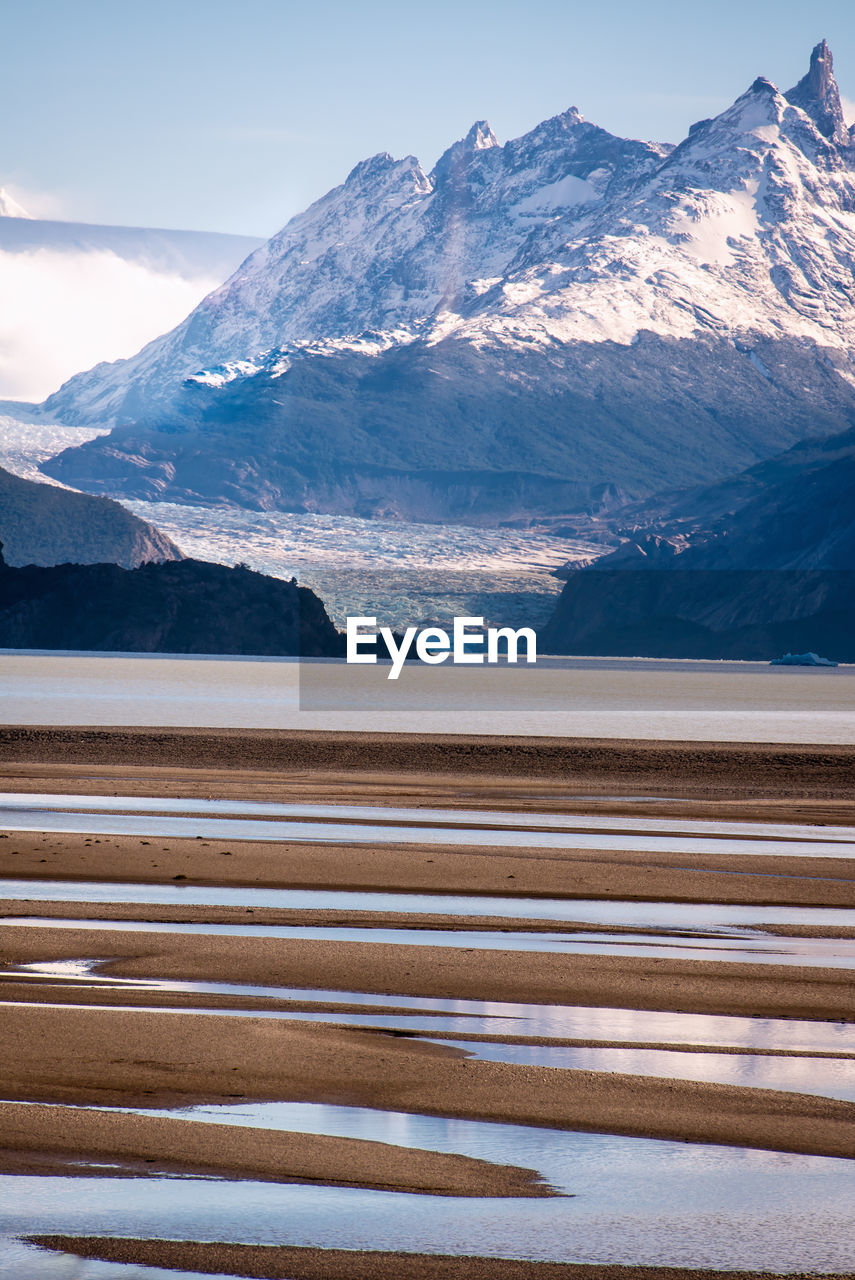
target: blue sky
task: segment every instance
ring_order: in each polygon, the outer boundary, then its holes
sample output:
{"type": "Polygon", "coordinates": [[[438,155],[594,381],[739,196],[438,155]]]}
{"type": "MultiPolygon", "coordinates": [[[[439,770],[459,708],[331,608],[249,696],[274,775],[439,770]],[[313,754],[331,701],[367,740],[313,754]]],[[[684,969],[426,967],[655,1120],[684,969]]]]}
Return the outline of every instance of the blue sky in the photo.
{"type": "Polygon", "coordinates": [[[431,3],[263,0],[0,0],[3,36],[3,117],[0,182],[39,215],[91,221],[271,234],[295,212],[339,182],[359,159],[381,150],[418,156],[426,168],[478,118],[487,118],[502,141],[575,104],[587,118],[619,134],[678,141],[693,121],[722,109],[762,73],[785,90],[805,72],[812,45],[825,36],[834,50],[838,80],[855,119],[855,5],[849,0],[817,3],[647,0],[527,1],[435,0],[431,3]]]}

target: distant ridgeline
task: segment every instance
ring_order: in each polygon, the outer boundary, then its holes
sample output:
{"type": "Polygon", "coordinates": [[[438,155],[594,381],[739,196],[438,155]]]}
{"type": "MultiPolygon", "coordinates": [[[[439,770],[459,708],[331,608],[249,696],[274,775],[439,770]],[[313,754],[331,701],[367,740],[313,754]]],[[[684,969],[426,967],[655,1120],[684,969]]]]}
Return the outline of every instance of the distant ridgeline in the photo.
{"type": "Polygon", "coordinates": [[[626,543],[588,569],[571,570],[553,616],[539,637],[540,651],[547,653],[767,660],[784,653],[814,651],[837,661],[855,663],[855,433],[854,429],[822,441],[809,441],[719,484],[624,509],[626,543]]]}
{"type": "Polygon", "coordinates": [[[187,559],[126,569],[111,564],[10,567],[5,563],[0,543],[0,648],[11,648],[281,656],[344,656],[344,641],[329,618],[321,601],[308,589],[238,567],[234,568],[187,559]]]}

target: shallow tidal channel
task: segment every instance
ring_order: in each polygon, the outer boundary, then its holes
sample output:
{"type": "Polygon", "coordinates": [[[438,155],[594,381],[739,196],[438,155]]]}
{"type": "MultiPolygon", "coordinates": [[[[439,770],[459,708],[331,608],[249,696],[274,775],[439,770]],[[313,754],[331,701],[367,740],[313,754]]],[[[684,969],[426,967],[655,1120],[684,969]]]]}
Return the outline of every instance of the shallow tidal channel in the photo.
{"type": "MultiPolygon", "coordinates": [[[[222,1124],[380,1142],[536,1169],[559,1194],[549,1199],[479,1199],[391,1192],[181,1175],[131,1176],[119,1163],[80,1159],[70,1175],[0,1174],[0,1271],[11,1280],[154,1280],[183,1273],[87,1261],[36,1250],[18,1237],[36,1234],[95,1235],[459,1254],[552,1261],[830,1274],[855,1269],[855,1161],[742,1147],[568,1131],[316,1103],[246,1102],[140,1113],[166,1117],[174,1124],[222,1124]]],[[[119,931],[153,935],[231,935],[249,946],[258,938],[560,953],[579,958],[600,955],[835,970],[855,970],[855,910],[607,900],[277,889],[185,883],[148,884],[8,878],[0,882],[7,938],[37,928],[59,938],[72,929],[104,939],[119,931]],[[181,908],[294,913],[291,924],[144,919],[147,911],[181,908]],[[89,908],[138,908],[139,920],[42,915],[41,903],[89,908]],[[360,917],[360,923],[311,924],[319,910],[360,917]],[[787,928],[823,931],[829,936],[787,936],[787,928]],[[414,917],[405,924],[381,923],[388,915],[414,917]]],[[[142,1016],[201,1014],[329,1023],[429,1039],[480,1060],[530,1067],[709,1082],[855,1101],[855,1021],[840,1022],[430,997],[345,990],[152,977],[125,978],[111,972],[108,947],[100,960],[80,959],[71,942],[64,958],[7,965],[0,975],[0,1015],[7,986],[17,1007],[134,1009],[142,1016]]],[[[0,797],[0,825],[10,830],[178,836],[349,844],[434,844],[476,848],[614,849],[742,856],[855,858],[855,833],[844,827],[423,809],[17,794],[0,797]]]]}

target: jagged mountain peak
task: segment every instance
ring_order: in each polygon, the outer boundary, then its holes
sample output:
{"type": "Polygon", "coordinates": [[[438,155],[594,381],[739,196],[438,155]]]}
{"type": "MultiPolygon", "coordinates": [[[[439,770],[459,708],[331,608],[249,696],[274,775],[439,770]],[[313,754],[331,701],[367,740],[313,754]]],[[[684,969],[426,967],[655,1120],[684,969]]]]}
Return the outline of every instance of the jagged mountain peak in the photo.
{"type": "MultiPolygon", "coordinates": [[[[798,416],[806,387],[821,402],[831,384],[847,414],[855,392],[855,292],[855,179],[848,151],[821,132],[811,113],[761,77],[718,117],[695,125],[678,148],[614,136],[570,108],[500,146],[486,121],[478,121],[444,153],[429,177],[412,157],[396,160],[384,151],[358,164],[345,181],[297,216],[180,326],[125,364],[80,375],[49,400],[48,407],[65,420],[153,424],[194,419],[203,412],[225,422],[245,392],[262,416],[300,402],[299,419],[321,434],[346,417],[346,439],[361,400],[349,391],[345,408],[330,409],[324,379],[340,368],[378,394],[379,417],[388,420],[387,401],[407,418],[414,383],[398,371],[416,368],[430,381],[437,366],[453,366],[449,386],[524,386],[546,404],[578,373],[580,404],[589,393],[588,358],[624,370],[649,365],[649,403],[667,372],[669,343],[689,353],[685,380],[713,400],[735,386],[742,403],[734,415],[737,435],[769,420],[755,406],[769,396],[789,423],[798,416]],[[722,355],[720,384],[705,364],[711,345],[722,355]],[[796,367],[802,370],[792,402],[781,389],[796,367]]],[[[478,466],[492,467],[490,410],[473,416],[478,466]]],[[[468,409],[444,411],[465,436],[468,409]]],[[[613,402],[609,371],[603,374],[602,413],[613,402]]],[[[579,462],[558,443],[561,474],[579,462]]],[[[565,438],[545,407],[549,441],[565,438]]],[[[633,419],[648,404],[627,388],[633,419]]],[[[457,466],[450,444],[441,465],[457,466]]],[[[817,85],[829,69],[823,54],[817,85]]],[[[810,433],[800,417],[793,431],[810,433]]]]}
{"type": "Polygon", "coordinates": [[[801,108],[812,118],[820,132],[828,139],[838,145],[849,145],[850,133],[844,118],[838,86],[833,72],[833,56],[825,38],[812,51],[808,73],[785,95],[790,103],[801,108]]]}
{"type": "Polygon", "coordinates": [[[441,183],[450,180],[454,181],[462,178],[471,161],[481,153],[499,147],[499,142],[488,122],[483,119],[474,123],[465,137],[452,144],[439,158],[431,175],[432,180],[441,183]]]}
{"type": "Polygon", "coordinates": [[[407,177],[411,174],[421,182],[427,179],[416,156],[409,155],[397,160],[386,150],[358,162],[348,174],[344,184],[345,188],[357,187],[393,179],[398,176],[407,177]]]}
{"type": "Polygon", "coordinates": [[[474,123],[465,137],[464,142],[471,150],[482,150],[497,146],[499,142],[490,125],[486,120],[481,120],[474,123]]]}
{"type": "Polygon", "coordinates": [[[783,176],[787,183],[805,182],[815,190],[814,179],[798,157],[825,173],[847,168],[847,153],[822,132],[810,112],[781,92],[773,82],[762,76],[755,79],[746,91],[718,115],[692,124],[685,140],[673,150],[661,168],[664,176],[687,165],[693,167],[703,176],[703,185],[715,190],[733,186],[735,181],[766,181],[762,174],[771,166],[775,182],[783,176]],[[784,161],[782,149],[790,149],[791,160],[784,161]],[[779,160],[771,159],[776,152],[779,160]]]}

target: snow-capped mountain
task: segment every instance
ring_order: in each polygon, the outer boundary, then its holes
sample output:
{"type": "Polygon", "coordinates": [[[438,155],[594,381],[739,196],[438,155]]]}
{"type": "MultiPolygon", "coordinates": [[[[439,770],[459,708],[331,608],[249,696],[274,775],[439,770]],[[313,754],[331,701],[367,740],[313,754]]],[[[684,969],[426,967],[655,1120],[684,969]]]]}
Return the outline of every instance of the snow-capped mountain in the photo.
{"type": "Polygon", "coordinates": [[[3,314],[0,320],[0,397],[40,400],[57,382],[93,362],[127,355],[174,323],[233,271],[260,242],[254,238],[210,233],[101,226],[44,220],[33,217],[5,191],[0,189],[0,295],[3,299],[3,314]]]}
{"type": "Polygon", "coordinates": [[[168,403],[182,379],[208,366],[231,365],[233,377],[252,369],[259,354],[289,345],[334,338],[336,348],[383,350],[429,334],[438,318],[457,314],[505,274],[522,246],[545,221],[625,188],[639,172],[652,172],[670,148],[619,139],[588,123],[573,108],[502,148],[485,121],[476,123],[465,138],[447,150],[429,176],[412,155],[398,162],[385,152],[358,164],[343,183],[296,217],[254,254],[233,277],[207,297],[174,331],[156,340],[128,362],[82,375],[50,401],[60,412],[82,422],[90,405],[96,414],[126,418],[131,404],[168,403]]]}
{"type": "Polygon", "coordinates": [[[481,121],[426,174],[413,158],[373,157],[260,249],[177,328],[126,361],[75,377],[46,403],[68,422],[118,422],[115,433],[58,459],[46,469],[72,483],[111,492],[311,509],[491,518],[583,507],[612,485],[634,495],[724,475],[812,434],[827,434],[855,423],[855,133],[845,126],[828,47],[816,47],[807,76],[786,95],[761,77],[721,116],[697,123],[678,147],[622,140],[582,120],[574,108],[502,147],[481,121]]]}

